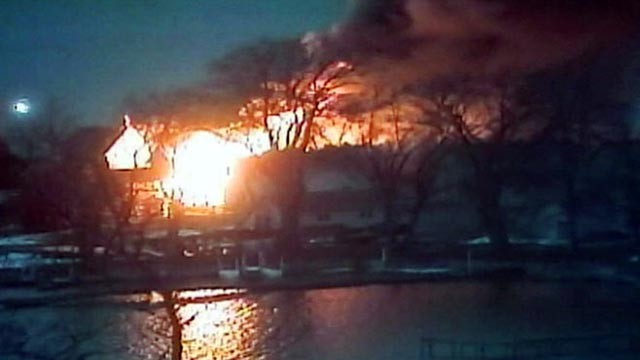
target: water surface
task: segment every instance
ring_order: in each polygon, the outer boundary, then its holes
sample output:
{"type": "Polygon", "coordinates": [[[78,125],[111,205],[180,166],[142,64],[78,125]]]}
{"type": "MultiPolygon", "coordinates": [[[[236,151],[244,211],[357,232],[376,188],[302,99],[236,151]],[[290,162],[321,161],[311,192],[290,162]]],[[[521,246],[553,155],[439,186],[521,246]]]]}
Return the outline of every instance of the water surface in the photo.
{"type": "MultiPolygon", "coordinates": [[[[233,297],[217,302],[183,304],[175,308],[184,326],[182,341],[185,359],[365,359],[369,360],[418,359],[420,337],[454,338],[463,340],[504,341],[541,337],[625,333],[640,333],[640,295],[629,287],[606,284],[515,282],[449,282],[273,292],[257,294],[227,291],[233,297]]],[[[15,339],[22,330],[25,340],[22,347],[34,353],[47,353],[62,356],[93,353],[92,359],[155,359],[170,356],[172,331],[166,309],[157,303],[147,304],[144,296],[103,300],[99,303],[2,312],[3,322],[17,324],[18,328],[12,331],[14,347],[19,347],[15,339]]],[[[216,289],[182,293],[177,296],[183,300],[218,294],[216,289]]],[[[4,344],[9,335],[4,330],[4,344]]]]}

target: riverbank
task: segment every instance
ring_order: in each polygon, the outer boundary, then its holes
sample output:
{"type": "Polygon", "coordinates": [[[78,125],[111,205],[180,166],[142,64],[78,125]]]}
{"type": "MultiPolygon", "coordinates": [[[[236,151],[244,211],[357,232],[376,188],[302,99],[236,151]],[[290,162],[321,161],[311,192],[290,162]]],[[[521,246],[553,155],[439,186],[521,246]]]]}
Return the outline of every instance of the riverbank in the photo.
{"type": "Polygon", "coordinates": [[[202,271],[188,275],[183,272],[181,276],[162,277],[148,271],[135,274],[130,268],[123,271],[131,276],[127,279],[119,276],[117,281],[110,277],[80,276],[66,283],[26,286],[4,287],[0,293],[0,307],[13,308],[58,304],[63,304],[80,300],[90,301],[104,296],[149,293],[153,291],[166,291],[193,290],[205,288],[240,288],[250,292],[264,292],[282,290],[309,289],[424,282],[481,280],[486,281],[540,281],[607,282],[623,284],[633,287],[640,287],[640,276],[634,271],[607,263],[596,263],[584,260],[568,261],[522,262],[505,259],[500,261],[476,259],[472,261],[440,261],[439,266],[418,266],[414,263],[385,265],[378,261],[368,263],[366,268],[338,267],[330,267],[311,272],[292,274],[283,276],[273,269],[265,269],[238,274],[221,272],[202,271]]]}

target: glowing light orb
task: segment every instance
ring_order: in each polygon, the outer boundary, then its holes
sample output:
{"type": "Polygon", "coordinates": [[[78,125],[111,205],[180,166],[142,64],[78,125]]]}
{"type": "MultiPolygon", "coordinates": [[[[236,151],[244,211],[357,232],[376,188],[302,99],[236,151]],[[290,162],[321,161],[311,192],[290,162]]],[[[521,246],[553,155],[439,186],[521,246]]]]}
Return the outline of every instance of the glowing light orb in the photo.
{"type": "Polygon", "coordinates": [[[20,115],[24,115],[28,114],[31,110],[31,106],[28,100],[29,99],[20,99],[13,104],[13,110],[15,113],[20,115]]]}

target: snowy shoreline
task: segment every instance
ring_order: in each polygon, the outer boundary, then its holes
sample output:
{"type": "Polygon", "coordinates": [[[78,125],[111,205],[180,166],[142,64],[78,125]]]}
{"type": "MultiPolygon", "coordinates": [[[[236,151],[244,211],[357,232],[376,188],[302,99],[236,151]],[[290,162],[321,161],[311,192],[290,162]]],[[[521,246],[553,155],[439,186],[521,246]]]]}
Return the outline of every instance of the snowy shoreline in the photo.
{"type": "Polygon", "coordinates": [[[252,275],[241,277],[214,277],[209,275],[189,276],[160,279],[153,277],[131,281],[110,282],[87,278],[56,287],[44,288],[36,286],[3,287],[0,293],[0,308],[33,307],[70,303],[77,301],[90,301],[109,296],[148,293],[153,291],[172,290],[178,291],[208,288],[240,288],[250,292],[258,292],[380,285],[395,285],[428,282],[485,281],[495,281],[516,282],[520,281],[547,282],[600,282],[640,287],[640,279],[638,275],[610,265],[583,262],[563,263],[539,263],[517,264],[509,261],[501,262],[475,261],[471,270],[463,262],[451,262],[447,266],[433,267],[407,267],[399,266],[387,267],[377,266],[358,272],[348,268],[327,269],[310,274],[302,274],[271,278],[252,275]]]}

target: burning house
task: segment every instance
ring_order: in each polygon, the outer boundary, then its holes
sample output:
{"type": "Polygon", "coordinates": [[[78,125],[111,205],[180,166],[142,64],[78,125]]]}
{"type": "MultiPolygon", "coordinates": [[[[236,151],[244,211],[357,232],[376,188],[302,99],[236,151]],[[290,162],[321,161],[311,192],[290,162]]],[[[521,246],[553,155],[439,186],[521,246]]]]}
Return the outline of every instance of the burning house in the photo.
{"type": "Polygon", "coordinates": [[[111,170],[128,173],[131,188],[147,206],[160,206],[163,216],[170,217],[176,206],[206,213],[224,211],[229,195],[228,188],[236,166],[240,160],[254,154],[244,145],[225,138],[214,130],[202,128],[193,129],[189,128],[171,129],[164,124],[133,124],[125,114],[122,130],[105,153],[106,164],[111,170]]]}
{"type": "MultiPolygon", "coordinates": [[[[365,228],[381,221],[379,200],[371,194],[373,185],[360,174],[357,187],[344,180],[358,171],[327,177],[313,170],[313,156],[298,156],[330,148],[347,147],[373,151],[374,147],[386,147],[394,156],[407,151],[432,134],[415,120],[422,115],[420,108],[408,100],[397,104],[360,105],[362,114],[343,115],[339,109],[338,98],[354,91],[338,79],[352,70],[349,64],[337,62],[323,68],[312,76],[306,74],[291,84],[274,85],[272,97],[252,99],[238,113],[241,121],[221,127],[188,125],[166,122],[149,122],[133,124],[126,115],[120,134],[104,154],[110,170],[128,173],[132,193],[148,208],[156,208],[166,218],[174,218],[178,213],[188,215],[224,215],[230,221],[222,227],[240,229],[285,229],[291,227],[329,227],[347,224],[365,228]],[[287,225],[292,216],[300,218],[287,225]],[[314,183],[323,185],[316,189],[314,183]]],[[[199,221],[209,227],[222,226],[217,220],[199,221]]]]}
{"type": "MultiPolygon", "coordinates": [[[[259,227],[261,213],[268,213],[270,226],[277,226],[279,215],[272,212],[267,200],[274,184],[269,184],[277,179],[266,179],[253,171],[250,175],[246,173],[254,164],[247,160],[265,154],[270,148],[268,134],[251,131],[235,132],[229,128],[223,129],[189,128],[170,128],[163,124],[133,124],[125,114],[122,129],[105,153],[106,164],[111,170],[129,174],[128,182],[138,198],[139,206],[158,207],[164,217],[170,217],[176,206],[189,214],[207,215],[233,212],[236,205],[250,193],[254,201],[264,201],[254,208],[256,214],[248,214],[243,224],[252,228],[259,227]],[[248,181],[246,176],[251,176],[252,180],[248,181]]],[[[341,179],[337,180],[335,175],[328,175],[329,188],[315,189],[322,175],[307,175],[308,189],[316,198],[318,191],[330,193],[335,197],[336,190],[353,190],[346,175],[342,174],[341,179]]],[[[278,117],[272,117],[271,123],[282,119],[282,123],[287,125],[294,121],[289,113],[278,117]]],[[[286,133],[281,127],[274,127],[276,135],[286,133]]],[[[341,139],[350,139],[342,134],[341,139]]],[[[305,206],[311,212],[318,212],[305,206]]],[[[278,169],[283,173],[288,169],[278,169]]],[[[362,178],[358,187],[362,188],[362,178]]]]}
{"type": "MultiPolygon", "coordinates": [[[[298,209],[300,216],[298,238],[304,242],[333,241],[347,228],[365,228],[381,222],[381,213],[365,177],[334,169],[317,160],[319,152],[303,155],[303,152],[270,151],[268,135],[257,131],[222,129],[170,127],[165,124],[133,124],[126,115],[121,131],[104,154],[108,168],[124,176],[135,201],[133,217],[157,219],[152,227],[144,220],[130,222],[141,224],[146,238],[163,237],[177,236],[180,240],[156,243],[162,247],[179,243],[183,254],[216,251],[221,260],[227,255],[234,257],[231,265],[220,264],[220,268],[230,267],[236,271],[242,271],[265,263],[278,264],[279,260],[265,260],[274,241],[288,225],[285,206],[296,206],[288,201],[294,197],[294,185],[285,182],[292,179],[291,155],[304,162],[305,172],[301,180],[302,193],[298,209]],[[172,218],[180,218],[179,228],[171,235],[172,227],[177,225],[172,218]]],[[[284,124],[292,122],[291,114],[284,114],[284,124]]],[[[280,128],[274,128],[276,132],[284,133],[280,128]]]]}

